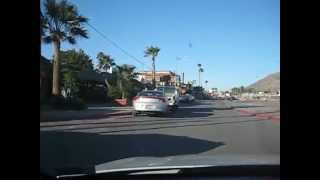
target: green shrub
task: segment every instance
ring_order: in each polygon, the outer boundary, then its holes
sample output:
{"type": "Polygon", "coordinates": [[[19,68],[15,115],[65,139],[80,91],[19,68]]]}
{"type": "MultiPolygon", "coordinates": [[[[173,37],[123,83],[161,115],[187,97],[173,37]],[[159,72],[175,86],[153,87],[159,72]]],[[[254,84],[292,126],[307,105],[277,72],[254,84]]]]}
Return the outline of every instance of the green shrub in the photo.
{"type": "Polygon", "coordinates": [[[63,110],[83,110],[87,108],[86,104],[82,99],[75,97],[70,98],[72,97],[65,98],[62,96],[53,96],[50,100],[50,104],[54,109],[63,110]]]}
{"type": "Polygon", "coordinates": [[[83,110],[87,108],[86,103],[80,98],[68,98],[67,103],[68,101],[67,105],[68,109],[77,110],[83,110]]]}
{"type": "Polygon", "coordinates": [[[108,91],[108,96],[112,98],[113,99],[117,99],[121,98],[121,93],[119,88],[115,86],[111,86],[108,91]]]}
{"type": "Polygon", "coordinates": [[[66,105],[67,104],[66,99],[62,96],[52,96],[49,101],[49,104],[55,109],[63,109],[66,105]]]}

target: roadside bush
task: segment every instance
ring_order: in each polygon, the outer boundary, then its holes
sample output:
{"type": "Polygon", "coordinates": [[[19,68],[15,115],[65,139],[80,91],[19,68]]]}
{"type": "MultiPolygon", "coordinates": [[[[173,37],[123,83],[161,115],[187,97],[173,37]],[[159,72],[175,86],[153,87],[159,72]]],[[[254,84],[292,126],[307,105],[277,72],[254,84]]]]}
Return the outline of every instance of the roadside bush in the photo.
{"type": "Polygon", "coordinates": [[[66,100],[67,104],[66,102],[66,107],[67,109],[78,110],[83,110],[87,108],[86,103],[80,98],[67,98],[66,100]]]}
{"type": "Polygon", "coordinates": [[[121,94],[122,96],[120,89],[119,88],[115,86],[111,86],[108,91],[108,96],[112,98],[113,99],[117,99],[121,98],[121,94]]]}
{"type": "Polygon", "coordinates": [[[81,99],[76,97],[70,98],[72,97],[65,98],[62,96],[53,96],[50,100],[50,104],[54,109],[63,110],[83,110],[87,108],[86,103],[81,99]]]}
{"type": "Polygon", "coordinates": [[[63,109],[66,105],[66,101],[64,97],[62,96],[52,96],[49,101],[49,104],[55,109],[63,109]]]}

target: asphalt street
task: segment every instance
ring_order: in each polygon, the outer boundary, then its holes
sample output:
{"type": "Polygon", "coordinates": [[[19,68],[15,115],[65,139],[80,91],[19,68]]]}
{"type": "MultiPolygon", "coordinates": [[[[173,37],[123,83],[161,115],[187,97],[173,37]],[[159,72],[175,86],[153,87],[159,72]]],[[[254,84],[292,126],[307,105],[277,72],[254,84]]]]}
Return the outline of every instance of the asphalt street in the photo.
{"type": "Polygon", "coordinates": [[[263,119],[259,119],[253,116],[247,115],[243,115],[234,109],[230,108],[230,103],[226,101],[220,100],[214,101],[208,100],[206,101],[200,101],[187,105],[182,105],[176,112],[171,114],[167,117],[145,116],[139,116],[135,117],[129,116],[114,117],[104,119],[83,121],[79,122],[75,121],[63,123],[56,125],[40,124],[40,164],[44,167],[60,167],[98,164],[117,160],[130,157],[160,157],[184,155],[207,155],[212,156],[240,154],[247,155],[280,155],[280,121],[274,121],[263,119]]]}

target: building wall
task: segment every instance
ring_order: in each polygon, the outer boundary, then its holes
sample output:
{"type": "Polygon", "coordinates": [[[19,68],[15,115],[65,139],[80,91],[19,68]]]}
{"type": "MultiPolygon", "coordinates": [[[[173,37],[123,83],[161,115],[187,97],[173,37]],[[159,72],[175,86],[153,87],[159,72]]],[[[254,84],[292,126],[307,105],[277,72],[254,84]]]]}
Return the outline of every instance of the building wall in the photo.
{"type": "MultiPolygon", "coordinates": [[[[179,75],[176,75],[175,73],[168,71],[162,71],[164,72],[159,71],[161,72],[156,72],[155,75],[156,84],[161,84],[160,82],[160,78],[165,76],[169,75],[171,79],[170,79],[169,83],[170,85],[174,85],[179,82],[179,77],[180,79],[179,75]]],[[[147,82],[152,82],[152,72],[150,71],[146,72],[140,72],[138,78],[139,81],[142,81],[142,79],[147,82]]]]}

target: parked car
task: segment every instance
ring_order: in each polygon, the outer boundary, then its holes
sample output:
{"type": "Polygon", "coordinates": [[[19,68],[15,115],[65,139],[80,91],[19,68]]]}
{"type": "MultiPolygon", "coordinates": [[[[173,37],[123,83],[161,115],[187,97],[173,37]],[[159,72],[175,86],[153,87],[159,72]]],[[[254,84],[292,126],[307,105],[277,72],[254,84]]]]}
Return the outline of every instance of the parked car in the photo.
{"type": "Polygon", "coordinates": [[[188,98],[189,102],[193,102],[195,99],[195,97],[189,94],[186,94],[188,98]]]}
{"type": "Polygon", "coordinates": [[[234,100],[238,100],[236,97],[232,96],[228,97],[227,96],[227,100],[233,101],[234,100]]]}
{"type": "Polygon", "coordinates": [[[180,96],[180,97],[179,101],[184,103],[188,103],[194,101],[195,98],[191,95],[187,93],[187,94],[180,96]]]}
{"type": "Polygon", "coordinates": [[[135,115],[141,113],[154,113],[161,114],[163,115],[168,113],[169,109],[169,104],[163,92],[162,91],[146,90],[148,91],[143,91],[137,94],[138,95],[133,98],[133,115],[135,115]]]}
{"type": "Polygon", "coordinates": [[[180,98],[179,99],[180,94],[178,90],[175,86],[160,86],[155,89],[155,90],[163,92],[167,99],[170,107],[174,109],[176,109],[178,107],[180,98]]]}
{"type": "Polygon", "coordinates": [[[184,95],[183,95],[179,97],[179,102],[185,103],[188,102],[188,97],[184,95]]]}

